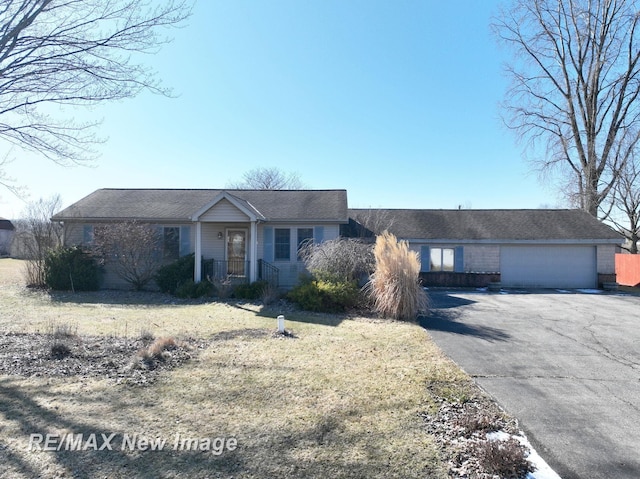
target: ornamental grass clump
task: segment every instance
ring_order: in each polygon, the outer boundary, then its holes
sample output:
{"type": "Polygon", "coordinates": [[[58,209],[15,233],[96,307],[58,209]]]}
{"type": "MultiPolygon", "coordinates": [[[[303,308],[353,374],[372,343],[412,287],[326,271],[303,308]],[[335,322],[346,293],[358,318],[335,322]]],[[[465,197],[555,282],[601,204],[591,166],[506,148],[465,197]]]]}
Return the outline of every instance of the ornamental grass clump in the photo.
{"type": "Polygon", "coordinates": [[[426,312],[428,308],[428,298],[420,283],[419,277],[420,265],[418,254],[409,250],[407,241],[400,241],[391,233],[385,231],[377,237],[374,249],[375,269],[365,289],[375,312],[385,318],[413,321],[417,319],[418,314],[426,312]]]}

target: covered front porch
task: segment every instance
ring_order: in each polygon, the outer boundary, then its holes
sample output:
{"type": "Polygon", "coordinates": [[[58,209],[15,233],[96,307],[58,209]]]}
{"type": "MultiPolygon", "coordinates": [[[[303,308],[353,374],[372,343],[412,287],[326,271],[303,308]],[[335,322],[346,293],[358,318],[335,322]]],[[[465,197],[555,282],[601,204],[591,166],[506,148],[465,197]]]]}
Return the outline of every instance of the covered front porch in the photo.
{"type": "Polygon", "coordinates": [[[198,282],[204,280],[232,280],[236,282],[253,282],[258,279],[257,226],[255,222],[233,224],[213,222],[197,222],[195,230],[195,256],[202,260],[195,263],[194,281],[198,282]]]}
{"type": "Polygon", "coordinates": [[[229,281],[234,283],[251,282],[263,279],[278,283],[278,269],[262,261],[258,252],[259,236],[258,224],[265,219],[249,203],[226,192],[222,192],[207,205],[193,215],[192,219],[195,223],[195,257],[200,260],[195,262],[194,280],[198,282],[205,280],[229,281]]]}

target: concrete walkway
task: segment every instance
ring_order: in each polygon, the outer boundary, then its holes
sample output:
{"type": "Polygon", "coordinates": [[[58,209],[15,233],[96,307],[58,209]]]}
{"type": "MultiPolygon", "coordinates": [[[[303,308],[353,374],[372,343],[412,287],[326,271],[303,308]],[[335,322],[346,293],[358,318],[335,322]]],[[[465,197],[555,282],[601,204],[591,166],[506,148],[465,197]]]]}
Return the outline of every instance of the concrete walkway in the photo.
{"type": "Polygon", "coordinates": [[[508,412],[518,418],[521,426],[538,452],[563,479],[640,479],[640,298],[632,296],[551,291],[494,293],[468,291],[462,292],[431,291],[433,311],[422,323],[440,347],[508,412]]]}

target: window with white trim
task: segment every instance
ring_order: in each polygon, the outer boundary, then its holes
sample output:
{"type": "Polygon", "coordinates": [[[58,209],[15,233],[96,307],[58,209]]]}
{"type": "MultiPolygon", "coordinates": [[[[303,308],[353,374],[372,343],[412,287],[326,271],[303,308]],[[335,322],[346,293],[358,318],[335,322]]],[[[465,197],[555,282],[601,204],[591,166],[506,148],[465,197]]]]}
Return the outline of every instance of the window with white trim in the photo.
{"type": "Polygon", "coordinates": [[[179,258],[180,246],[180,227],[163,227],[162,233],[163,255],[163,260],[176,260],[179,258]]]}
{"type": "Polygon", "coordinates": [[[430,248],[430,271],[434,271],[453,272],[454,270],[455,248],[430,248]]]}
{"type": "Polygon", "coordinates": [[[313,228],[297,228],[297,260],[300,261],[302,260],[301,255],[301,250],[310,243],[314,241],[314,232],[313,228]]]}
{"type": "Polygon", "coordinates": [[[274,228],[274,261],[290,261],[291,255],[291,238],[290,229],[286,228],[274,228]]]}

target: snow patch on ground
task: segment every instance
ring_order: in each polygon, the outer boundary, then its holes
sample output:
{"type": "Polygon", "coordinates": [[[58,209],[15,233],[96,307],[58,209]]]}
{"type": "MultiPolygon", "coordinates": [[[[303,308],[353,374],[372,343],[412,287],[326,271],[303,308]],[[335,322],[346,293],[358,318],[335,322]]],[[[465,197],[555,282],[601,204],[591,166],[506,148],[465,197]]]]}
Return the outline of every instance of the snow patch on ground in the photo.
{"type": "Polygon", "coordinates": [[[523,433],[516,435],[511,435],[503,431],[487,433],[487,439],[493,441],[505,441],[510,438],[514,438],[530,451],[527,459],[535,466],[535,471],[527,474],[526,479],[562,479],[546,462],[535,450],[523,433]]]}

